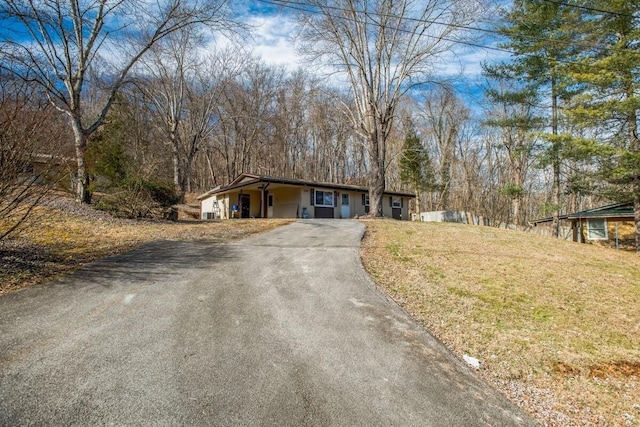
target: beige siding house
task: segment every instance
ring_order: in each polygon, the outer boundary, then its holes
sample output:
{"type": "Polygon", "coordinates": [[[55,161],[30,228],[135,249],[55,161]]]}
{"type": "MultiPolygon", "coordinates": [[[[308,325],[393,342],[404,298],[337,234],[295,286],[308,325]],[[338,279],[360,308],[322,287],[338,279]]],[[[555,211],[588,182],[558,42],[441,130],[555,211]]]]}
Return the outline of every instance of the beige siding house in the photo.
{"type": "MultiPolygon", "coordinates": [[[[573,241],[631,250],[635,250],[635,236],[634,207],[632,202],[613,204],[583,211],[562,215],[558,218],[562,223],[569,224],[573,241]]],[[[533,221],[532,224],[537,227],[551,227],[553,218],[549,217],[533,221]]]]}
{"type": "MultiPolygon", "coordinates": [[[[368,214],[369,208],[368,188],[358,186],[316,182],[246,174],[242,174],[228,185],[215,188],[197,197],[201,204],[201,219],[259,218],[351,218],[368,214]]],[[[415,194],[399,192],[385,192],[383,196],[383,213],[386,217],[409,220],[409,200],[415,198],[415,194]]]]}

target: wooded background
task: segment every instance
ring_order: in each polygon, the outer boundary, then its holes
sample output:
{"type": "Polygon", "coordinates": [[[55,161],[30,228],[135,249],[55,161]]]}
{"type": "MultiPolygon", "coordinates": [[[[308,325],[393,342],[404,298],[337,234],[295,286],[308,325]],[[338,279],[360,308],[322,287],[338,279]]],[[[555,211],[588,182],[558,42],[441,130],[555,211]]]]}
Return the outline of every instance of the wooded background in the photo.
{"type": "Polygon", "coordinates": [[[385,189],[415,191],[418,195],[416,211],[459,209],[506,223],[525,224],[532,219],[590,208],[602,203],[634,200],[640,217],[640,147],[637,129],[640,1],[517,0],[497,10],[477,1],[268,1],[299,17],[298,43],[306,59],[296,71],[272,65],[251,53],[252,28],[234,18],[230,1],[167,1],[155,12],[133,2],[49,2],[4,1],[0,11],[6,29],[0,33],[2,64],[0,68],[0,163],[3,204],[11,204],[9,195],[35,155],[74,159],[75,185],[87,190],[78,199],[87,202],[95,192],[111,195],[111,206],[151,197],[175,203],[187,193],[199,193],[227,183],[242,172],[318,181],[367,185],[374,191],[382,178],[385,189]],[[501,51],[505,60],[483,64],[483,76],[472,81],[438,77],[438,65],[462,44],[501,51]],[[126,18],[136,28],[117,37],[113,24],[126,18]],[[349,81],[320,73],[330,62],[349,81]],[[223,35],[233,42],[212,49],[211,34],[223,35]],[[444,14],[455,6],[460,13],[444,14]]]}

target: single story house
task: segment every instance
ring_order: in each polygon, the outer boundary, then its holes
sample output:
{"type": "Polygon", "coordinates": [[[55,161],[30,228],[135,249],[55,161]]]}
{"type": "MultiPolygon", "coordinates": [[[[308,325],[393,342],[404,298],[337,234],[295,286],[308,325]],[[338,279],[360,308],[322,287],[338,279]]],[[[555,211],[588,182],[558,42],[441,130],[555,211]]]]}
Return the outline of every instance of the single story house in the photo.
{"type": "MultiPolygon", "coordinates": [[[[200,202],[202,219],[257,218],[351,218],[368,214],[369,208],[369,196],[367,188],[353,185],[326,183],[255,175],[243,173],[226,186],[219,186],[197,197],[200,202]]],[[[383,214],[389,218],[409,220],[409,200],[416,197],[411,193],[385,191],[383,197],[383,214]]]]}
{"type": "Polygon", "coordinates": [[[61,187],[71,189],[73,186],[71,180],[67,181],[63,179],[72,175],[77,168],[76,160],[69,157],[47,154],[41,154],[35,153],[29,155],[22,165],[16,180],[20,183],[56,184],[61,187]]]}
{"type": "MultiPolygon", "coordinates": [[[[570,223],[574,242],[593,243],[605,246],[635,249],[635,237],[634,206],[633,202],[623,202],[568,214],[560,215],[559,220],[570,223]]],[[[554,219],[550,217],[532,221],[533,226],[549,226],[554,219]]]]}

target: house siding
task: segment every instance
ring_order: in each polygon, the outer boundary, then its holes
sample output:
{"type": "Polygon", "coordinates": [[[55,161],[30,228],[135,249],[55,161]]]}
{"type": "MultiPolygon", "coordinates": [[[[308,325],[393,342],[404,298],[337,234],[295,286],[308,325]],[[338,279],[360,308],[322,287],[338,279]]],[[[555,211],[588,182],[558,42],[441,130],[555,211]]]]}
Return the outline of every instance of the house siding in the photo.
{"type": "MultiPolygon", "coordinates": [[[[201,215],[203,219],[212,217],[210,212],[214,212],[216,218],[226,219],[239,217],[239,214],[233,215],[232,206],[236,205],[240,208],[239,198],[240,194],[248,194],[250,198],[250,217],[257,218],[265,216],[271,218],[307,218],[328,217],[337,219],[342,218],[352,218],[356,216],[363,216],[367,214],[367,208],[364,204],[363,196],[367,194],[366,189],[333,187],[329,185],[315,185],[306,181],[300,184],[284,182],[280,182],[275,177],[262,182],[257,176],[237,180],[231,183],[226,191],[224,187],[214,189],[200,197],[201,207],[201,215]],[[315,191],[323,191],[332,193],[334,202],[332,206],[315,206],[315,191]],[[348,210],[342,206],[343,195],[349,195],[348,210]],[[272,205],[268,206],[269,197],[272,201],[272,205]]],[[[412,197],[405,195],[393,195],[385,194],[382,201],[383,215],[387,217],[393,217],[396,210],[395,217],[405,220],[410,219],[409,213],[409,201],[412,197]],[[391,204],[394,198],[401,203],[401,208],[394,210],[391,204]]]]}
{"type": "Polygon", "coordinates": [[[279,188],[269,192],[269,194],[273,196],[273,218],[295,218],[300,217],[301,194],[301,190],[297,188],[279,188]]]}
{"type": "Polygon", "coordinates": [[[624,217],[610,217],[601,219],[606,219],[608,240],[589,240],[587,230],[588,218],[583,218],[573,221],[574,237],[574,241],[581,241],[600,246],[616,248],[616,237],[617,235],[619,248],[635,250],[635,225],[632,218],[624,217]]]}

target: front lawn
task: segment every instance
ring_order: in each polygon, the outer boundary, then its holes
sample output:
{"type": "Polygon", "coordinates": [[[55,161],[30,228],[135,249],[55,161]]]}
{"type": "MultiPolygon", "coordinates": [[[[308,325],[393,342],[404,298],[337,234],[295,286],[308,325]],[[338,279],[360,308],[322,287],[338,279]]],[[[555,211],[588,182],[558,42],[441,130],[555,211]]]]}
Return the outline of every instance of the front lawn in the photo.
{"type": "Polygon", "coordinates": [[[364,266],[375,279],[399,304],[458,355],[468,355],[481,360],[481,374],[542,423],[549,425],[640,425],[640,255],[542,237],[521,232],[458,224],[385,221],[364,221],[367,229],[361,252],[364,266]]]}

